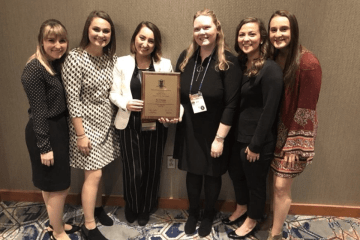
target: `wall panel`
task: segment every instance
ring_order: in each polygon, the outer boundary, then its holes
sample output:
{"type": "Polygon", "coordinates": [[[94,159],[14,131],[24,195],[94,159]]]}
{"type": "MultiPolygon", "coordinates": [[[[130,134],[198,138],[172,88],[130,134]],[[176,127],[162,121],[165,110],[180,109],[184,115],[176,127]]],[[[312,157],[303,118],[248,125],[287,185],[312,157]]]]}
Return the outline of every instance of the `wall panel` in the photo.
{"type": "MultiPolygon", "coordinates": [[[[66,0],[62,1],[46,0],[29,1],[25,0],[14,0],[10,1],[0,0],[0,31],[1,35],[0,56],[0,137],[0,189],[34,190],[31,180],[29,159],[24,140],[24,129],[28,118],[27,113],[28,103],[20,82],[20,77],[26,60],[35,50],[37,33],[41,23],[48,18],[55,18],[63,22],[69,32],[71,49],[79,43],[84,23],[88,13],[94,9],[102,9],[109,13],[116,25],[117,51],[118,56],[129,54],[129,44],[132,33],[138,23],[143,20],[153,21],[161,29],[163,40],[163,56],[171,59],[174,66],[181,51],[187,47],[192,38],[192,17],[195,12],[206,7],[213,9],[222,23],[227,42],[233,49],[236,26],[243,17],[256,16],[262,18],[266,24],[273,11],[277,9],[288,9],[296,15],[299,20],[301,41],[305,46],[316,54],[321,63],[323,71],[323,80],[318,109],[320,123],[316,145],[316,156],[313,163],[294,183],[293,197],[294,202],[305,203],[349,205],[360,205],[360,181],[358,153],[360,131],[359,126],[360,108],[358,103],[360,84],[358,80],[360,72],[359,50],[357,46],[360,35],[357,25],[360,21],[357,11],[360,7],[360,2],[356,0],[339,1],[333,0],[320,0],[316,1],[304,0],[273,0],[265,1],[229,0],[225,1],[209,0],[144,0],[140,1],[124,0],[85,1],[77,0],[66,0]]],[[[185,173],[177,169],[167,169],[164,160],[160,193],[163,198],[186,198],[185,181],[185,173]]],[[[104,170],[105,193],[122,196],[121,161],[116,161],[104,170]]],[[[223,178],[223,187],[219,198],[230,200],[234,199],[231,182],[227,174],[223,178]]],[[[81,171],[75,169],[72,173],[72,193],[80,192],[83,176],[81,171]]],[[[169,140],[166,146],[165,155],[172,155],[174,132],[173,126],[169,132],[169,140]]]]}

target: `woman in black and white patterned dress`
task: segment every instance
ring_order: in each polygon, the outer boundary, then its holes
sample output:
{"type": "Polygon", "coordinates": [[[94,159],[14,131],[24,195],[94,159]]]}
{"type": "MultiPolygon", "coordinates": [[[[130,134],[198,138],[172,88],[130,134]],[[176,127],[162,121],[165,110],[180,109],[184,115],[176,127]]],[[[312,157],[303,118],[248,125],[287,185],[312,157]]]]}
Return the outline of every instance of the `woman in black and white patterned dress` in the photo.
{"type": "Polygon", "coordinates": [[[64,85],[66,90],[67,96],[68,107],[72,123],[70,126],[70,165],[75,168],[84,169],[85,175],[85,179],[82,191],[82,202],[85,220],[82,230],[85,236],[90,239],[106,239],[96,227],[95,217],[97,217],[101,224],[109,226],[113,224],[113,220],[107,215],[101,206],[100,193],[98,194],[98,187],[101,179],[102,173],[101,169],[107,165],[119,156],[119,145],[113,122],[115,114],[115,107],[110,103],[109,94],[113,81],[112,75],[114,64],[116,60],[115,52],[116,48],[115,31],[113,23],[109,15],[102,11],[92,11],[88,17],[84,27],[82,40],[79,47],[72,50],[66,59],[62,70],[64,85]]]}

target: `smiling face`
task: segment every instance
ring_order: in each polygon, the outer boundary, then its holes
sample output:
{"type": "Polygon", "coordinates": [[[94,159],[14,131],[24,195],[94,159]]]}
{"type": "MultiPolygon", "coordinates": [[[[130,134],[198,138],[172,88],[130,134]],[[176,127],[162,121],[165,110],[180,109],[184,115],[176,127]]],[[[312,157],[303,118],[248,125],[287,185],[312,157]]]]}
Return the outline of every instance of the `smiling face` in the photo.
{"type": "Polygon", "coordinates": [[[215,24],[210,16],[205,16],[201,15],[194,20],[194,27],[193,34],[195,42],[201,47],[210,48],[214,48],[216,44],[216,40],[218,32],[215,24]]]}
{"type": "Polygon", "coordinates": [[[261,40],[262,42],[258,23],[253,22],[249,22],[251,23],[247,23],[242,26],[238,33],[238,39],[237,37],[238,44],[241,50],[250,57],[255,58],[259,57],[260,52],[260,48],[259,47],[261,42],[261,40]]]}
{"type": "Polygon", "coordinates": [[[269,36],[271,44],[277,49],[281,50],[289,46],[291,39],[291,32],[289,19],[286,17],[280,16],[276,16],[271,19],[269,27],[269,36]]]}
{"type": "Polygon", "coordinates": [[[137,35],[136,34],[135,40],[135,44],[136,54],[138,54],[142,56],[150,56],[153,51],[154,51],[155,45],[155,40],[153,31],[148,28],[149,27],[144,26],[144,28],[143,26],[137,35]]]}
{"type": "Polygon", "coordinates": [[[102,48],[108,45],[111,39],[111,26],[109,22],[104,19],[98,17],[94,17],[89,27],[88,34],[89,41],[89,45],[92,45],[92,47],[100,47],[102,48]]]}
{"type": "Polygon", "coordinates": [[[47,59],[51,61],[58,59],[59,59],[63,56],[67,49],[68,44],[67,40],[64,36],[58,35],[54,34],[56,33],[52,33],[45,37],[44,37],[42,45],[44,51],[47,59]]]}

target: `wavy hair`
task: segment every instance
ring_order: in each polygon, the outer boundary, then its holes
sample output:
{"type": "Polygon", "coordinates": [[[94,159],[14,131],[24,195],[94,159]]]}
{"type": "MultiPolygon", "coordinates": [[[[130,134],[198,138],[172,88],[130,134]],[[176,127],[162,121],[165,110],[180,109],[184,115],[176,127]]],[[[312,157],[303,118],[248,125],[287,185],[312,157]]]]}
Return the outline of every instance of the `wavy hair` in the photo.
{"type": "Polygon", "coordinates": [[[235,44],[234,46],[235,50],[238,54],[238,58],[241,64],[242,63],[244,62],[246,58],[246,54],[243,52],[239,46],[238,39],[239,32],[243,25],[247,24],[248,23],[257,23],[257,24],[259,28],[260,36],[260,40],[261,42],[259,47],[260,49],[260,54],[259,58],[255,59],[254,60],[250,69],[246,69],[246,70],[245,74],[250,77],[256,76],[260,71],[265,63],[266,59],[268,58],[269,44],[269,40],[267,31],[263,22],[263,21],[257,18],[251,17],[247,17],[240,22],[236,29],[235,38],[235,44]]]}
{"type": "MultiPolygon", "coordinates": [[[[204,10],[196,12],[194,16],[193,21],[194,22],[197,17],[202,16],[208,16],[212,18],[213,22],[215,25],[218,33],[216,38],[217,54],[218,60],[217,58],[217,63],[214,69],[218,69],[222,71],[229,69],[229,63],[226,59],[225,54],[225,50],[230,51],[230,50],[226,44],[224,34],[221,25],[220,21],[217,18],[214,12],[208,9],[204,9],[204,10]]],[[[189,60],[193,55],[196,50],[197,50],[199,46],[196,42],[194,38],[193,38],[192,42],[188,48],[187,51],[186,55],[183,61],[180,65],[180,70],[183,72],[189,60]]]]}
{"type": "Polygon", "coordinates": [[[33,59],[35,58],[39,60],[39,61],[45,68],[50,74],[54,76],[60,69],[61,65],[64,61],[66,57],[69,50],[69,44],[67,36],[67,31],[64,25],[59,21],[55,19],[49,19],[42,23],[39,31],[36,52],[28,59],[27,63],[28,63],[33,59]],[[67,43],[67,48],[65,52],[61,58],[53,61],[53,66],[51,65],[46,57],[46,53],[43,46],[43,42],[50,34],[55,34],[57,38],[59,36],[65,39],[67,43]]]}
{"type": "Polygon", "coordinates": [[[79,47],[84,50],[88,45],[90,43],[89,36],[89,28],[93,19],[97,17],[105,20],[110,24],[111,28],[111,33],[110,42],[103,48],[103,52],[108,55],[112,58],[116,51],[116,43],[115,28],[113,23],[110,17],[106,12],[102,11],[94,10],[89,15],[85,23],[83,31],[82,38],[80,42],[79,47]]]}
{"type": "MultiPolygon", "coordinates": [[[[270,31],[270,22],[274,17],[279,16],[286,17],[289,21],[290,25],[290,29],[291,39],[288,47],[289,49],[285,64],[283,71],[283,76],[285,87],[290,87],[290,89],[293,89],[296,77],[296,73],[298,69],[300,62],[300,52],[301,50],[299,40],[299,29],[297,20],[295,15],[286,10],[279,10],[274,12],[270,18],[268,26],[268,31],[270,31]]],[[[270,48],[270,54],[271,58],[275,60],[279,52],[275,47],[271,45],[270,48]]]]}
{"type": "Polygon", "coordinates": [[[138,34],[143,27],[147,27],[148,28],[153,32],[154,36],[155,47],[152,53],[151,52],[151,57],[154,58],[155,62],[158,62],[161,58],[162,54],[161,47],[162,44],[161,35],[160,31],[156,25],[148,21],[142,21],[136,28],[132,36],[130,44],[130,49],[131,53],[136,54],[135,39],[138,34]]]}

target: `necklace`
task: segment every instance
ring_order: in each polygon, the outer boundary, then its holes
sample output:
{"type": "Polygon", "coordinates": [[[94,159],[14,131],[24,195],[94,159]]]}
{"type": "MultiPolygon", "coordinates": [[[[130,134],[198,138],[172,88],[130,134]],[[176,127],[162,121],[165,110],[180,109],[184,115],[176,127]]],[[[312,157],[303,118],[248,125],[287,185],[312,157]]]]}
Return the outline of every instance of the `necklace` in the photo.
{"type": "Polygon", "coordinates": [[[199,73],[203,71],[204,69],[205,68],[201,65],[199,65],[196,69],[197,72],[199,73]]]}

